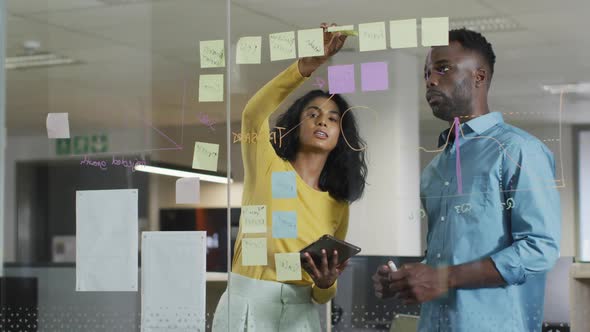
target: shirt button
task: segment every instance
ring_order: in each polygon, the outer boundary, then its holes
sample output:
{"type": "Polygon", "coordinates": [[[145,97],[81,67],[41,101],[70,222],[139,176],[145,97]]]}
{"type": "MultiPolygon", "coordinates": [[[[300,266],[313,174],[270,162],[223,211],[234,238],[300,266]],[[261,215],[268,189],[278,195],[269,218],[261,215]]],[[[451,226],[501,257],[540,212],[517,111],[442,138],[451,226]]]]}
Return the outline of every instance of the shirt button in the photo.
{"type": "Polygon", "coordinates": [[[447,186],[449,186],[450,183],[447,181],[445,181],[444,185],[447,186]]]}
{"type": "Polygon", "coordinates": [[[442,215],[440,219],[442,220],[440,221],[442,221],[446,220],[445,219],[444,215],[443,217],[442,215]]]}

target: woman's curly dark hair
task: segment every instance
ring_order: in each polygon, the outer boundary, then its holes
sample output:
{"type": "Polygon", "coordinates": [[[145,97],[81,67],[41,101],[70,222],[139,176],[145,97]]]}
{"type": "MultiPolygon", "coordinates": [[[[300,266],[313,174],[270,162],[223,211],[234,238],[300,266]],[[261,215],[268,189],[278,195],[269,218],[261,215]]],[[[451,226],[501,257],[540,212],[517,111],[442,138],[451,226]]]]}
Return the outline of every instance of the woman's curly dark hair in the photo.
{"type": "MultiPolygon", "coordinates": [[[[367,167],[365,159],[365,151],[366,144],[359,134],[357,125],[354,115],[350,111],[345,114],[343,113],[349,109],[349,105],[343,97],[337,94],[332,95],[322,90],[312,90],[295,101],[277,120],[276,127],[283,127],[285,133],[292,128],[296,128],[280,140],[280,144],[272,143],[278,156],[285,160],[294,161],[296,154],[299,149],[299,126],[301,114],[307,105],[317,97],[331,98],[338,107],[341,118],[341,130],[336,147],[330,153],[319,178],[319,186],[321,190],[326,191],[336,200],[341,201],[353,202],[361,197],[365,187],[367,172],[367,167]],[[363,151],[354,151],[351,146],[358,150],[359,148],[363,151]]],[[[274,127],[275,135],[279,135],[280,131],[274,127]]]]}

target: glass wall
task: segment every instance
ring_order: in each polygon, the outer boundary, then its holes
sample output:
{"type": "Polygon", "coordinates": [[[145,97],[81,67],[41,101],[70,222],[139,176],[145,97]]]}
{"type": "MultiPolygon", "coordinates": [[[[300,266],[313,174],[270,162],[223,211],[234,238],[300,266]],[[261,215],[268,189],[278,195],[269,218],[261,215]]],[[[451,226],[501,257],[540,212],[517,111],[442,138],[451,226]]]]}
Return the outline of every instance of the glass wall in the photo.
{"type": "MultiPolygon", "coordinates": [[[[459,331],[476,325],[484,330],[588,330],[587,273],[583,210],[583,148],[586,139],[590,45],[583,36],[587,2],[457,0],[392,2],[388,1],[288,1],[137,0],[32,1],[10,0],[4,6],[6,147],[2,155],[3,264],[1,293],[3,329],[18,331],[212,331],[418,331],[459,331]],[[340,261],[332,256],[311,266],[301,251],[326,233],[361,249],[344,264],[346,251],[340,246],[340,261]],[[489,46],[470,33],[449,35],[449,30],[464,28],[483,34],[493,49],[496,64],[491,68],[489,46]],[[414,286],[397,295],[382,287],[405,287],[411,282],[414,286]]],[[[328,239],[315,249],[333,248],[328,239]]]]}

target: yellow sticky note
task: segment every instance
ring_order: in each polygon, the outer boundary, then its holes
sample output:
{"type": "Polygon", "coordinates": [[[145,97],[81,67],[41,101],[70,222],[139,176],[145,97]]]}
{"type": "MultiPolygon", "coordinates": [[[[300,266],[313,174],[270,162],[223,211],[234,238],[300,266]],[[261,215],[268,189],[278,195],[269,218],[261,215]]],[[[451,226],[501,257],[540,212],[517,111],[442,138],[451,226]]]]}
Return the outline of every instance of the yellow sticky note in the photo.
{"type": "Polygon", "coordinates": [[[269,37],[270,55],[271,61],[276,61],[288,59],[292,59],[296,58],[296,54],[295,35],[294,31],[289,31],[291,32],[286,32],[270,34],[269,37]]]}
{"type": "Polygon", "coordinates": [[[449,44],[449,17],[437,17],[435,18],[422,18],[421,22],[422,40],[422,46],[444,46],[449,44]]]}
{"type": "Polygon", "coordinates": [[[340,32],[344,35],[349,36],[358,36],[358,32],[354,30],[354,26],[352,25],[347,25],[345,26],[339,26],[329,27],[327,28],[327,32],[340,32]]]}
{"type": "Polygon", "coordinates": [[[369,23],[359,24],[359,48],[361,52],[366,51],[385,50],[387,47],[386,39],[385,22],[375,22],[369,23]]]}
{"type": "Polygon", "coordinates": [[[217,170],[218,159],[219,149],[219,145],[217,144],[199,142],[195,142],[193,159],[192,168],[206,170],[216,172],[217,170]]]}
{"type": "Polygon", "coordinates": [[[243,206],[241,210],[242,218],[241,220],[242,224],[242,233],[263,233],[267,232],[267,222],[266,205],[252,205],[250,206],[243,206]]]}
{"type": "Polygon", "coordinates": [[[223,74],[209,74],[205,75],[200,75],[199,80],[199,97],[198,95],[199,102],[223,102],[224,92],[224,79],[223,74]]]}
{"type": "Polygon", "coordinates": [[[275,253],[275,264],[277,277],[277,281],[285,281],[302,280],[302,275],[301,268],[300,253],[275,253]]]}
{"type": "Polygon", "coordinates": [[[242,238],[242,266],[263,266],[268,264],[267,259],[267,242],[266,238],[242,238]]]}
{"type": "Polygon", "coordinates": [[[243,37],[238,40],[236,50],[236,64],[261,64],[261,52],[262,36],[249,36],[247,37],[243,37]]]}
{"type": "Polygon", "coordinates": [[[417,47],[417,19],[408,19],[406,20],[400,20],[390,21],[390,47],[393,49],[398,48],[402,48],[417,47]]]}
{"type": "Polygon", "coordinates": [[[316,29],[298,30],[298,51],[299,57],[324,56],[323,28],[318,28],[316,29]]]}
{"type": "Polygon", "coordinates": [[[224,41],[225,40],[212,40],[208,41],[200,41],[200,56],[201,68],[210,68],[225,67],[224,41]]]}

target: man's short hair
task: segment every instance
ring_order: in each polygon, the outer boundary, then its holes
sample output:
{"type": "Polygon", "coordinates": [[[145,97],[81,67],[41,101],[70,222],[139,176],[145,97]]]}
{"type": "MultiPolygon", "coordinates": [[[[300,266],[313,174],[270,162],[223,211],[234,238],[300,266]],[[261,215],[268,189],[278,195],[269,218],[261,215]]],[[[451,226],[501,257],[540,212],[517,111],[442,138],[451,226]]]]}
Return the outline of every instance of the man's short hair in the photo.
{"type": "Polygon", "coordinates": [[[461,44],[463,48],[472,51],[476,52],[482,56],[488,64],[491,71],[490,76],[490,80],[493,75],[496,57],[491,44],[487,40],[482,34],[465,28],[457,29],[449,31],[449,42],[455,41],[461,44]]]}

